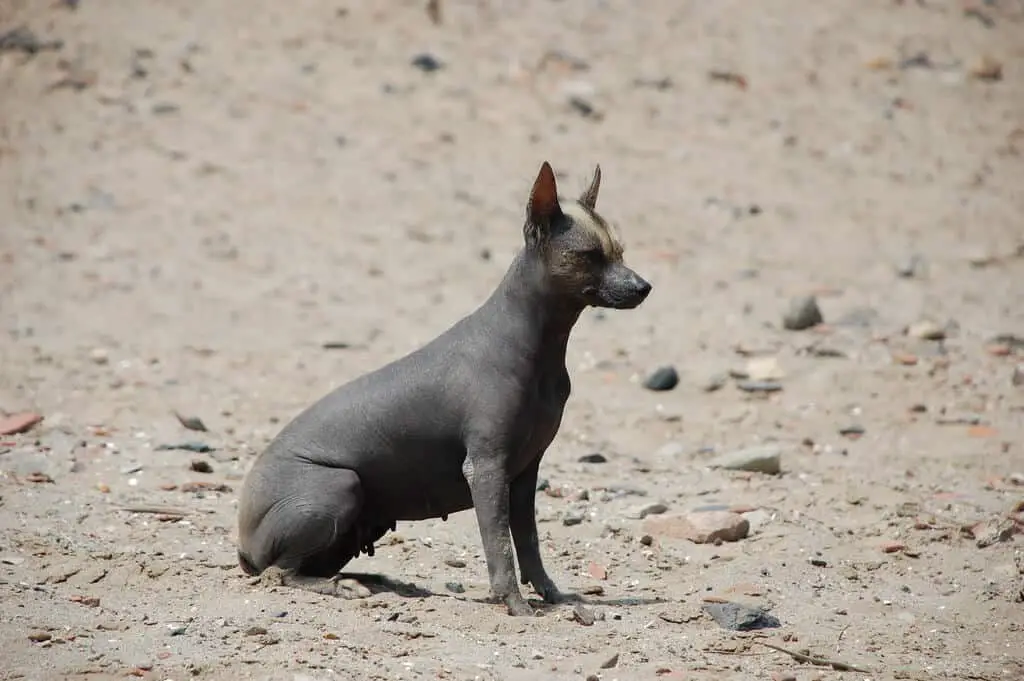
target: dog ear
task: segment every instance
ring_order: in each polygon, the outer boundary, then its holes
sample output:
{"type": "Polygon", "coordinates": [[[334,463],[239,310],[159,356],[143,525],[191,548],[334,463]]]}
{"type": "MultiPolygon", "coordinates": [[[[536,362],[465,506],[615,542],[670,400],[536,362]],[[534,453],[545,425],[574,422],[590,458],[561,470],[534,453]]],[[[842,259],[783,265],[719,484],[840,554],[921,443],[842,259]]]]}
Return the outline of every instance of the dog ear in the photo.
{"type": "Polygon", "coordinates": [[[536,238],[547,231],[554,220],[561,217],[562,213],[558,200],[556,183],[553,171],[549,163],[545,161],[542,165],[532,188],[527,205],[527,236],[536,238]]]}
{"type": "Polygon", "coordinates": [[[595,210],[601,179],[601,173],[600,164],[596,165],[592,181],[589,188],[581,195],[579,199],[581,203],[591,210],[595,210]]]}

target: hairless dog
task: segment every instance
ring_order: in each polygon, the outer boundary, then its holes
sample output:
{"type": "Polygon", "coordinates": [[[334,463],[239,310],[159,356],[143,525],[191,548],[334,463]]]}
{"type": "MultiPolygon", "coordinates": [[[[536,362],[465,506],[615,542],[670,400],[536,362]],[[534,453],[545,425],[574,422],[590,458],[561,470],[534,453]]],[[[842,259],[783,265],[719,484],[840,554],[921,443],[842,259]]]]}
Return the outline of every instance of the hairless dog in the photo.
{"type": "Polygon", "coordinates": [[[546,603],[555,603],[564,598],[542,564],[535,515],[535,496],[540,461],[559,429],[570,388],[565,352],[572,328],[586,306],[631,310],[647,298],[652,286],[623,263],[623,248],[611,226],[595,211],[602,174],[597,166],[590,187],[577,199],[558,197],[554,173],[546,161],[541,167],[528,198],[523,232],[524,244],[496,289],[482,305],[428,344],[325,395],[288,423],[253,464],[241,491],[238,521],[238,555],[242,570],[277,583],[343,597],[358,597],[369,592],[355,580],[340,578],[340,570],[361,552],[373,556],[375,543],[398,522],[437,518],[474,507],[487,565],[491,595],[517,617],[534,613],[517,585],[513,555],[514,545],[522,584],[530,584],[546,603]]]}

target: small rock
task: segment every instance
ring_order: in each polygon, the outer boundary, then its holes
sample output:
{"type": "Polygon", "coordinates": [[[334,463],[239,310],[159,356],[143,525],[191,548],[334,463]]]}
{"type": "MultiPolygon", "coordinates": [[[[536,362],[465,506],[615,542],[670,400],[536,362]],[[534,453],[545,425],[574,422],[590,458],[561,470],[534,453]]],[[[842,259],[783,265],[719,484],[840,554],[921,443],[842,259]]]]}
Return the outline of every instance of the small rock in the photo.
{"type": "Polygon", "coordinates": [[[757,393],[768,393],[781,391],[783,387],[781,383],[774,381],[764,381],[745,380],[737,382],[737,387],[744,392],[757,393]]]}
{"type": "Polygon", "coordinates": [[[179,413],[175,412],[175,416],[183,427],[190,430],[202,432],[207,432],[207,428],[200,418],[193,416],[184,416],[179,413]]]}
{"type": "Polygon", "coordinates": [[[168,633],[171,637],[182,635],[186,632],[188,626],[184,623],[171,623],[166,625],[168,633]]]}
{"type": "Polygon", "coordinates": [[[1003,66],[1001,62],[988,55],[982,55],[974,60],[969,69],[970,75],[976,79],[988,81],[997,81],[1002,79],[1003,73],[1003,66]]]}
{"type": "Polygon", "coordinates": [[[42,631],[36,631],[29,634],[28,637],[29,640],[36,643],[40,643],[48,641],[52,639],[52,635],[50,633],[42,631]]]}
{"type": "Polygon", "coordinates": [[[573,609],[573,620],[584,626],[592,626],[596,620],[594,613],[587,607],[581,604],[576,604],[573,609]]]}
{"type": "Polygon", "coordinates": [[[585,118],[592,118],[600,121],[603,116],[589,100],[582,96],[577,94],[569,95],[568,102],[571,109],[580,115],[585,118]]]}
{"type": "Polygon", "coordinates": [[[796,331],[807,329],[822,323],[824,320],[815,296],[801,296],[791,299],[788,307],[783,316],[783,327],[788,330],[796,331]]]}
{"type": "Polygon", "coordinates": [[[244,635],[249,636],[256,636],[265,635],[269,632],[265,627],[259,626],[252,626],[245,630],[244,635]]]}
{"type": "Polygon", "coordinates": [[[729,378],[728,373],[720,372],[707,377],[701,386],[701,389],[705,392],[714,392],[719,390],[727,384],[729,378]]]}
{"type": "Polygon", "coordinates": [[[599,665],[599,669],[610,669],[616,667],[619,659],[619,654],[616,652],[602,661],[599,665]]]}
{"type": "Polygon", "coordinates": [[[727,511],[710,511],[706,512],[693,512],[683,515],[672,515],[652,516],[645,519],[643,523],[643,530],[652,535],[691,541],[698,544],[728,542],[738,541],[748,536],[750,525],[748,520],[738,514],[727,511]]]}
{"type": "Polygon", "coordinates": [[[626,517],[633,519],[643,519],[650,515],[659,515],[664,513],[669,509],[665,504],[658,502],[657,502],[639,506],[627,512],[626,517]]]}
{"type": "Polygon", "coordinates": [[[773,357],[757,357],[748,361],[743,378],[750,379],[754,381],[777,381],[783,378],[785,374],[780,365],[777,358],[773,357]]]}
{"type": "Polygon", "coordinates": [[[564,526],[573,526],[581,524],[584,519],[584,514],[574,511],[567,511],[563,517],[562,522],[564,526]]]}
{"type": "Polygon", "coordinates": [[[456,558],[448,558],[443,562],[447,565],[454,568],[463,568],[467,566],[466,561],[456,558]]]}
{"type": "Polygon", "coordinates": [[[190,469],[195,472],[204,473],[213,473],[213,466],[207,461],[199,459],[193,459],[190,463],[190,469]]]}
{"type": "Polygon", "coordinates": [[[43,416],[34,412],[20,412],[0,417],[0,435],[8,435],[19,434],[27,431],[43,420],[43,416]]]}
{"type": "Polygon", "coordinates": [[[769,628],[777,628],[782,625],[777,618],[761,609],[731,602],[715,603],[705,603],[702,607],[722,628],[737,631],[748,631],[769,628]]]}
{"type": "Polygon", "coordinates": [[[808,559],[809,564],[816,567],[828,567],[828,562],[824,559],[816,557],[812,557],[808,559]]]}
{"type": "Polygon", "coordinates": [[[603,454],[599,453],[591,453],[579,457],[578,461],[582,463],[592,463],[590,464],[607,463],[607,458],[603,454]]]}
{"type": "Polygon", "coordinates": [[[771,677],[772,681],[797,681],[797,676],[789,672],[772,672],[771,677]]]}
{"type": "Polygon", "coordinates": [[[465,587],[459,582],[446,582],[445,588],[452,593],[461,594],[465,592],[465,587]]]}
{"type": "Polygon", "coordinates": [[[10,51],[33,55],[45,50],[60,50],[63,46],[63,40],[42,40],[36,36],[34,32],[26,26],[20,26],[0,34],[0,52],[10,51]]]}
{"type": "Polygon", "coordinates": [[[588,573],[590,577],[596,580],[603,581],[607,579],[607,568],[595,562],[591,561],[588,565],[588,573]]]}
{"type": "Polygon", "coordinates": [[[544,659],[544,655],[538,650],[534,649],[531,653],[531,659],[535,660],[539,660],[544,659]]]}
{"type": "Polygon", "coordinates": [[[897,275],[902,278],[913,278],[921,276],[924,273],[926,264],[923,258],[916,254],[911,256],[905,261],[897,265],[896,270],[897,275]]]}
{"type": "Polygon", "coordinates": [[[906,366],[913,366],[918,364],[919,359],[916,355],[909,353],[895,353],[892,357],[894,362],[906,366]]]}
{"type": "Polygon", "coordinates": [[[839,434],[850,439],[859,439],[866,431],[864,427],[858,424],[851,424],[851,425],[843,427],[839,429],[839,434]]]}
{"type": "Polygon", "coordinates": [[[156,447],[157,451],[169,450],[181,450],[196,453],[208,453],[214,451],[213,447],[204,443],[195,441],[169,444],[161,444],[156,447]]]}
{"type": "Polygon", "coordinates": [[[935,341],[943,340],[946,336],[946,332],[944,328],[935,322],[930,320],[922,320],[909,325],[906,329],[906,335],[915,338],[924,340],[935,341]]]}
{"type": "Polygon", "coordinates": [[[1011,376],[1011,384],[1015,387],[1024,387],[1024,364],[1017,364],[1015,367],[1011,376]]]}
{"type": "Polygon", "coordinates": [[[880,548],[883,553],[895,553],[903,551],[906,547],[903,543],[896,541],[888,541],[881,544],[880,548]]]}
{"type": "Polygon", "coordinates": [[[649,390],[656,391],[667,391],[671,390],[677,386],[679,381],[679,377],[675,367],[668,365],[657,369],[644,381],[643,386],[649,390]]]}
{"type": "Polygon", "coordinates": [[[432,55],[428,53],[422,53],[415,56],[411,61],[411,65],[424,72],[430,73],[442,69],[444,66],[442,62],[432,55]]]}
{"type": "Polygon", "coordinates": [[[106,365],[109,361],[109,356],[106,350],[101,348],[95,348],[90,353],[90,358],[92,362],[98,365],[106,365]]]}
{"type": "Polygon", "coordinates": [[[653,543],[653,537],[649,534],[645,534],[640,537],[639,541],[642,545],[647,546],[651,546],[653,543]]]}
{"type": "Polygon", "coordinates": [[[759,472],[767,474],[779,474],[781,470],[781,449],[776,445],[769,444],[739,450],[722,454],[710,460],[707,465],[712,468],[720,468],[730,470],[739,470],[753,472],[759,472]]]}

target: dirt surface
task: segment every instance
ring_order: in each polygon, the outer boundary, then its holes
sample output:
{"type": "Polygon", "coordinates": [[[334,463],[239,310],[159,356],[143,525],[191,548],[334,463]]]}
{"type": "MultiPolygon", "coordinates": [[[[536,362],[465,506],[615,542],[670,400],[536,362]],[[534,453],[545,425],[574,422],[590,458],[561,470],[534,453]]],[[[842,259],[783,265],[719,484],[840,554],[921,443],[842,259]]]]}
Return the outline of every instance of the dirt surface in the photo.
{"type": "Polygon", "coordinates": [[[0,677],[35,679],[552,679],[1024,679],[1024,537],[1014,507],[1024,499],[1024,389],[1013,376],[1024,359],[1024,6],[1011,0],[980,2],[849,0],[750,2],[593,1],[443,2],[438,25],[421,2],[1,1],[0,12],[0,410],[44,415],[29,432],[0,436],[0,677]],[[653,296],[637,311],[584,314],[569,346],[574,395],[540,472],[551,487],[537,497],[543,552],[559,586],[582,596],[596,622],[584,627],[571,604],[545,608],[537,619],[511,618],[487,599],[486,570],[473,513],[401,526],[349,569],[379,575],[372,597],[353,602],[254,584],[238,570],[234,549],[236,489],[256,454],[288,419],[326,391],[429,340],[486,298],[519,246],[526,193],[543,160],[551,161],[566,194],[583,189],[596,162],[605,170],[599,209],[621,229],[628,262],[654,284],[653,296]],[[680,539],[681,516],[706,507],[748,510],[749,537],[715,546],[680,539]],[[701,609],[708,598],[765,607],[782,626],[743,633],[723,629],[701,609]],[[780,475],[711,468],[714,456],[768,443],[782,452],[780,475]],[[800,332],[781,328],[789,299],[815,294],[826,324],[800,332]],[[799,662],[760,642],[864,667],[868,675],[799,662]],[[671,392],[646,390],[643,378],[661,365],[675,365],[681,381],[671,392]],[[208,433],[184,429],[173,412],[202,418],[208,433]],[[183,441],[206,443],[211,453],[160,449],[183,441]],[[637,509],[658,502],[667,510],[643,522],[637,509]]]}

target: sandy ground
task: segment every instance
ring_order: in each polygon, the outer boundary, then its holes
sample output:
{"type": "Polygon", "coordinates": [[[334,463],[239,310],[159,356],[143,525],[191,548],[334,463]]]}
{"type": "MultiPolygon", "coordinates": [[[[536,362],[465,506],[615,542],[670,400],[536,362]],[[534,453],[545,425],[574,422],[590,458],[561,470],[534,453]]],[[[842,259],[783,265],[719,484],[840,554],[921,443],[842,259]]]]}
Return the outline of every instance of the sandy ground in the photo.
{"type": "Polygon", "coordinates": [[[1013,378],[1024,348],[1024,5],[1016,1],[862,0],[441,2],[441,24],[432,23],[422,2],[1,0],[0,73],[0,410],[45,415],[32,430],[0,439],[0,679],[586,679],[1024,679],[1024,539],[1012,511],[1024,498],[1024,390],[1013,378]],[[543,159],[553,163],[565,192],[583,189],[596,162],[604,169],[601,211],[620,225],[628,262],[655,285],[638,311],[584,314],[569,346],[574,395],[541,471],[551,490],[537,496],[543,551],[556,582],[583,597],[598,621],[584,627],[565,604],[523,621],[486,602],[486,571],[473,514],[402,526],[350,569],[384,576],[398,584],[357,602],[256,586],[238,570],[234,551],[236,491],[255,455],[289,418],[332,387],[418,346],[473,309],[496,284],[520,242],[525,195],[543,159]],[[648,531],[635,509],[662,502],[668,519],[708,506],[751,509],[749,537],[714,547],[648,531]],[[700,609],[710,597],[768,608],[782,626],[750,633],[724,630],[700,609]],[[708,468],[716,455],[772,441],[783,451],[781,476],[708,468]],[[780,327],[788,299],[817,294],[826,324],[798,333],[780,327]],[[732,377],[752,361],[783,386],[770,394],[746,393],[732,377]],[[863,667],[868,675],[801,663],[759,641],[863,667]],[[661,365],[675,365],[681,383],[668,393],[643,389],[643,377],[661,365]],[[215,448],[203,455],[158,447],[189,440],[215,448]],[[202,418],[210,432],[183,429],[173,412],[202,418]],[[132,506],[176,507],[184,516],[125,511],[132,506]],[[440,63],[432,72],[411,63],[425,53],[440,63]]]}

